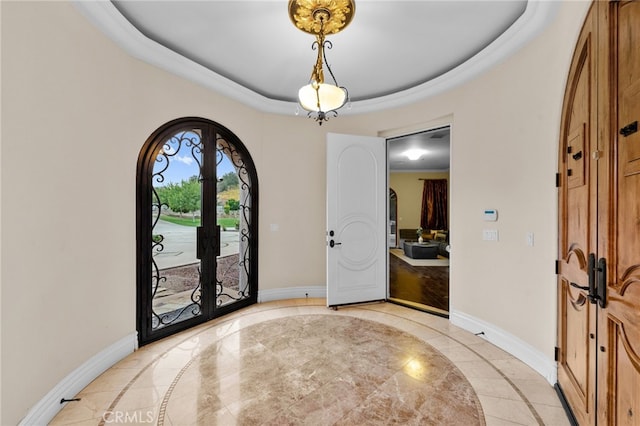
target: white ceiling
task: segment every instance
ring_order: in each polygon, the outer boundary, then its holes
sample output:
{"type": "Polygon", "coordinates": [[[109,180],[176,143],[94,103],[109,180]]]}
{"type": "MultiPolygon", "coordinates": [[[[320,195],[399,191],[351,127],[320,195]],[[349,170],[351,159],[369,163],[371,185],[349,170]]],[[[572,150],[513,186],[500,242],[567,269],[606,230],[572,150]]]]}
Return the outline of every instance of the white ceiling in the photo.
{"type": "MultiPolygon", "coordinates": [[[[350,108],[343,108],[339,115],[363,113],[394,107],[416,101],[448,89],[469,79],[515,52],[542,30],[555,14],[557,2],[516,0],[420,1],[357,0],[354,20],[343,32],[327,37],[334,45],[326,54],[339,84],[347,87],[351,100],[350,108]]],[[[296,110],[295,98],[298,88],[307,83],[317,54],[311,50],[313,37],[296,29],[289,19],[286,0],[230,1],[211,0],[205,1],[137,0],[133,1],[78,1],[73,3],[89,20],[131,55],[226,95],[262,111],[293,115],[296,110]]]]}
{"type": "Polygon", "coordinates": [[[449,171],[450,165],[450,127],[444,127],[390,139],[387,140],[387,154],[389,170],[393,172],[442,172],[449,171]],[[423,150],[423,153],[418,160],[411,160],[406,156],[406,152],[413,149],[423,150]]]}

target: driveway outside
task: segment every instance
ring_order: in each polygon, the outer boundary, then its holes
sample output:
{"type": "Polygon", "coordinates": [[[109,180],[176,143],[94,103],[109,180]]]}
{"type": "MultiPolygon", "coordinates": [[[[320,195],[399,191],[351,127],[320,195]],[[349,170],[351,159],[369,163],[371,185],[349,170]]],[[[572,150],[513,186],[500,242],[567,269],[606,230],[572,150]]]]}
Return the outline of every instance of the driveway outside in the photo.
{"type": "MultiPolygon", "coordinates": [[[[196,227],[178,225],[167,221],[159,220],[156,225],[153,231],[155,235],[162,235],[164,239],[163,243],[164,247],[162,251],[153,253],[154,259],[159,269],[163,269],[195,263],[199,261],[196,256],[196,227]]],[[[238,231],[220,231],[221,243],[221,256],[239,253],[239,235],[238,231]]]]}

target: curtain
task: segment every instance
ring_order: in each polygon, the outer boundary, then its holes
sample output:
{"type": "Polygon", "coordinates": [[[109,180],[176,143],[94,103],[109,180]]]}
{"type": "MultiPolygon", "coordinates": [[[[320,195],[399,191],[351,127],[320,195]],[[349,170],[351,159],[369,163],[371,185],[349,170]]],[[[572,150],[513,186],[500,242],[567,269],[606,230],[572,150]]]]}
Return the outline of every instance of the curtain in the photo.
{"type": "Polygon", "coordinates": [[[447,207],[448,203],[447,198],[447,179],[435,179],[431,180],[425,179],[423,189],[423,194],[421,216],[421,227],[424,229],[431,229],[444,230],[448,229],[447,217],[448,217],[447,207]]]}

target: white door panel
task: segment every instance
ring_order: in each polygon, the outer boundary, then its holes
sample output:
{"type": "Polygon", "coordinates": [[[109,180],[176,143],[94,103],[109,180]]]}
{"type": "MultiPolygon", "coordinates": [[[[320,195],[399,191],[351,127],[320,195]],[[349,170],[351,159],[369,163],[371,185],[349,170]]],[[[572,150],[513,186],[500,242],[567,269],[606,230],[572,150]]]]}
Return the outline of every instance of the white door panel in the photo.
{"type": "Polygon", "coordinates": [[[329,133],[327,137],[327,255],[327,304],[330,306],[386,299],[386,159],[385,140],[381,138],[329,133]],[[331,240],[336,245],[330,246],[331,240]]]}

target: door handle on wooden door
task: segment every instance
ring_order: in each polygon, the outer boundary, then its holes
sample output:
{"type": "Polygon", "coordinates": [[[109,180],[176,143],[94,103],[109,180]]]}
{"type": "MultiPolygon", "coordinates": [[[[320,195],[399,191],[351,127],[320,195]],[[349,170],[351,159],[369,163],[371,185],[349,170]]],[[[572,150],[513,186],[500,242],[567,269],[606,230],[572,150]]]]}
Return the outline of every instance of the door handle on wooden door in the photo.
{"type": "MultiPolygon", "coordinates": [[[[585,286],[581,286],[578,284],[574,282],[570,282],[570,285],[575,288],[586,291],[590,290],[589,289],[589,287],[585,286]]],[[[589,298],[591,297],[589,294],[589,298]]]]}
{"type": "Polygon", "coordinates": [[[588,259],[588,279],[589,289],[588,287],[589,294],[589,298],[592,304],[596,303],[597,296],[596,291],[596,258],[594,253],[590,253],[588,259]]]}
{"type": "Polygon", "coordinates": [[[570,285],[583,290],[588,290],[588,297],[591,303],[598,303],[601,308],[606,307],[606,291],[607,287],[606,270],[606,258],[601,258],[596,262],[595,254],[591,253],[588,260],[588,276],[589,286],[587,287],[580,286],[575,283],[571,282],[570,285]]]}
{"type": "MultiPolygon", "coordinates": [[[[596,265],[596,255],[592,253],[589,256],[589,262],[587,265],[587,275],[589,278],[589,286],[585,286],[572,282],[568,283],[572,287],[588,292],[587,297],[591,303],[597,303],[600,299],[599,290],[599,286],[596,286],[596,275],[600,269],[596,265]]],[[[598,278],[600,277],[598,274],[598,278]]]]}
{"type": "Polygon", "coordinates": [[[597,293],[596,297],[598,301],[600,308],[606,308],[607,288],[607,281],[606,277],[607,273],[606,268],[606,259],[601,257],[598,261],[597,270],[598,277],[597,284],[597,293]]]}

